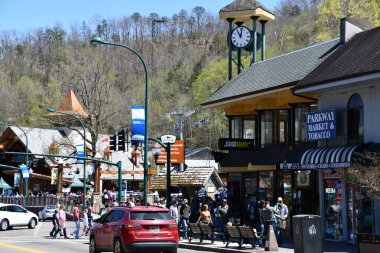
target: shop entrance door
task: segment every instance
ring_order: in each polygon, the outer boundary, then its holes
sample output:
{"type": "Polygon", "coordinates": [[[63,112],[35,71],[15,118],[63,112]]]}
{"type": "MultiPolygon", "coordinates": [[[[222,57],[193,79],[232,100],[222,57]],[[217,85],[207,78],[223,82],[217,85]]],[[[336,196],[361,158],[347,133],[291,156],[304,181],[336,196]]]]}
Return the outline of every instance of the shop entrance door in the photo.
{"type": "Polygon", "coordinates": [[[325,218],[325,239],[341,240],[343,239],[342,204],[341,206],[342,196],[342,178],[328,178],[324,177],[324,196],[325,218]]]}
{"type": "Polygon", "coordinates": [[[356,233],[373,233],[374,216],[373,215],[372,201],[370,197],[369,197],[363,192],[349,185],[347,195],[348,199],[347,203],[348,207],[348,219],[349,241],[352,243],[356,243],[356,233]]]}
{"type": "Polygon", "coordinates": [[[295,206],[293,215],[304,214],[315,214],[315,205],[312,200],[315,198],[311,189],[297,189],[296,192],[293,202],[295,206]]]}

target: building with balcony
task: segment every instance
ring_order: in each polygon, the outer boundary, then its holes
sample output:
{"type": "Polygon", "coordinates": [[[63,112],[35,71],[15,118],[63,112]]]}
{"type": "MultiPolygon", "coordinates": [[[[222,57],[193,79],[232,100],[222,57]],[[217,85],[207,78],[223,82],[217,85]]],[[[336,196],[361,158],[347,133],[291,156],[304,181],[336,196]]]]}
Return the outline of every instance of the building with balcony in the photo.
{"type": "MultiPolygon", "coordinates": [[[[231,200],[240,212],[240,217],[245,217],[245,208],[250,201],[268,200],[273,204],[280,195],[289,209],[289,217],[298,214],[320,214],[328,225],[324,226],[326,239],[345,240],[354,239],[355,232],[349,232],[349,227],[353,230],[356,225],[352,218],[350,226],[348,217],[355,211],[348,205],[350,194],[343,196],[346,206],[344,211],[353,210],[338,222],[327,221],[326,207],[338,203],[327,203],[326,197],[327,191],[325,185],[335,182],[337,186],[330,191],[342,192],[347,190],[342,182],[334,180],[340,173],[338,168],[351,165],[353,152],[361,150],[357,144],[370,141],[377,142],[378,133],[374,130],[376,125],[364,127],[365,120],[376,122],[374,112],[365,114],[372,118],[363,118],[363,100],[375,108],[376,85],[367,78],[377,79],[379,73],[374,59],[366,63],[367,54],[378,55],[378,42],[373,38],[371,47],[365,40],[369,38],[367,34],[377,34],[378,28],[365,32],[368,27],[366,23],[356,19],[343,19],[341,26],[341,37],[256,63],[221,87],[201,105],[205,108],[221,108],[229,120],[229,135],[219,140],[219,146],[215,153],[222,179],[226,181],[231,200]],[[331,140],[317,141],[323,135],[320,131],[313,135],[309,135],[310,120],[309,116],[318,114],[321,109],[325,110],[334,108],[338,109],[333,112],[336,136],[329,136],[331,140]],[[344,82],[335,78],[355,80],[361,85],[351,84],[343,88],[334,84],[330,86],[324,82],[344,82]],[[342,67],[353,63],[353,67],[336,69],[330,65],[339,59],[342,67]],[[356,61],[350,53],[356,50],[360,52],[362,61],[356,61]],[[312,165],[323,156],[328,163],[320,166],[312,165]],[[322,70],[325,70],[326,79],[320,80],[322,70]],[[320,90],[326,91],[328,86],[330,94],[321,94],[320,90]],[[365,135],[366,129],[372,132],[374,136],[365,135]],[[366,87],[361,95],[352,91],[361,90],[366,87]],[[332,224],[340,227],[331,232],[332,224]],[[321,154],[322,146],[330,146],[321,154]],[[345,91],[349,86],[352,92],[345,91]]],[[[328,125],[318,125],[315,130],[322,130],[328,125]]],[[[369,209],[377,205],[374,201],[369,209]]],[[[286,233],[291,234],[289,225],[286,233]]]]}

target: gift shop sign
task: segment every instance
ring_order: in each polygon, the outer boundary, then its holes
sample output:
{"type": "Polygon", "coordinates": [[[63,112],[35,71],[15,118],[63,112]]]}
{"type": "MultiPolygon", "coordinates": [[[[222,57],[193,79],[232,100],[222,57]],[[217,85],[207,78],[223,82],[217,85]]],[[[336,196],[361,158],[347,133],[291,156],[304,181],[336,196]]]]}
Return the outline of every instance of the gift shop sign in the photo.
{"type": "MultiPolygon", "coordinates": [[[[170,145],[170,158],[171,164],[177,164],[184,163],[184,140],[176,140],[175,143],[170,145]]],[[[164,148],[162,146],[161,148],[161,152],[157,160],[157,164],[165,164],[167,161],[167,154],[164,148]]],[[[156,145],[155,144],[154,140],[152,143],[152,146],[156,145]]],[[[154,158],[152,155],[152,159],[154,160],[154,158]]]]}
{"type": "Polygon", "coordinates": [[[307,113],[307,141],[327,140],[336,139],[336,110],[330,110],[328,111],[307,113]]]}

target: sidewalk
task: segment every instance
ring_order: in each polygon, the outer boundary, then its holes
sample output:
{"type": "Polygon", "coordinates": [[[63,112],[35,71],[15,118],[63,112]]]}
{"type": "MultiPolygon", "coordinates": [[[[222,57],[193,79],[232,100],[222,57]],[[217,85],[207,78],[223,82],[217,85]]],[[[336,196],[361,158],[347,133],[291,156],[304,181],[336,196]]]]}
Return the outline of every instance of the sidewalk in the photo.
{"type": "MultiPolygon", "coordinates": [[[[244,243],[240,249],[237,243],[230,243],[227,249],[224,243],[220,241],[215,241],[212,245],[210,240],[205,240],[200,244],[199,239],[195,239],[189,243],[188,240],[180,240],[179,248],[181,248],[204,251],[219,252],[223,253],[230,252],[243,252],[241,253],[248,252],[265,252],[264,248],[257,247],[252,250],[251,245],[244,245],[244,243]]],[[[324,241],[324,253],[356,253],[357,251],[356,245],[347,244],[346,242],[334,242],[324,241]]],[[[282,253],[293,253],[294,251],[292,242],[286,242],[282,248],[281,246],[277,252],[282,253]]]]}

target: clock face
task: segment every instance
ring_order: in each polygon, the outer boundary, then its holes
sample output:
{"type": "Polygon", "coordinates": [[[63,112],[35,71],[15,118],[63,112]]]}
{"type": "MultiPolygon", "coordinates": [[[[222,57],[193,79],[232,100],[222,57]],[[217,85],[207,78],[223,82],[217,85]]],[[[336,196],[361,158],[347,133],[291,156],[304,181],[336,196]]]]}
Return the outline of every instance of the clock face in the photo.
{"type": "Polygon", "coordinates": [[[243,26],[239,26],[232,31],[231,36],[231,41],[234,46],[239,48],[243,48],[249,45],[251,41],[251,33],[249,29],[247,27],[243,26]]]}

